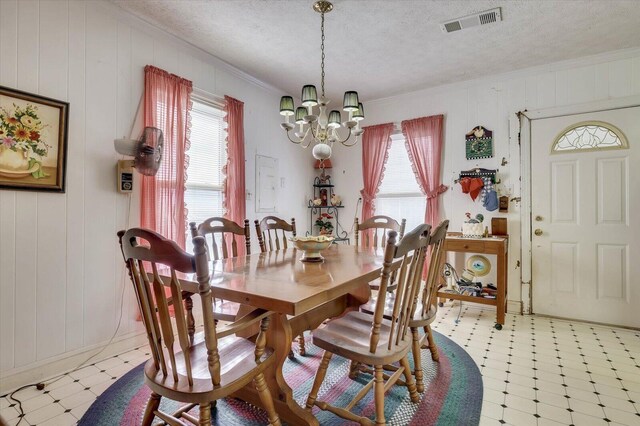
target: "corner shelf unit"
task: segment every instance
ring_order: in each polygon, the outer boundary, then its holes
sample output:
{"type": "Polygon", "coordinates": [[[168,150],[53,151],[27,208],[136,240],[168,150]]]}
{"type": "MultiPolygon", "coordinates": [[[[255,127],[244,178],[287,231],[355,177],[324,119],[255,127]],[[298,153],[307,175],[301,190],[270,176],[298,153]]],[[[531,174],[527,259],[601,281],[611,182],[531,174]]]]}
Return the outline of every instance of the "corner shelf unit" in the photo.
{"type": "Polygon", "coordinates": [[[330,177],[327,176],[323,181],[319,176],[314,179],[313,190],[313,197],[308,203],[308,207],[310,214],[310,230],[305,234],[313,236],[315,225],[315,217],[323,212],[333,216],[334,222],[334,233],[335,241],[340,242],[344,242],[351,243],[347,232],[342,226],[339,221],[339,211],[345,207],[341,203],[338,205],[331,205],[331,199],[334,194],[333,191],[334,186],[331,182],[330,177]],[[315,205],[312,201],[316,199],[322,199],[322,205],[315,205]]]}

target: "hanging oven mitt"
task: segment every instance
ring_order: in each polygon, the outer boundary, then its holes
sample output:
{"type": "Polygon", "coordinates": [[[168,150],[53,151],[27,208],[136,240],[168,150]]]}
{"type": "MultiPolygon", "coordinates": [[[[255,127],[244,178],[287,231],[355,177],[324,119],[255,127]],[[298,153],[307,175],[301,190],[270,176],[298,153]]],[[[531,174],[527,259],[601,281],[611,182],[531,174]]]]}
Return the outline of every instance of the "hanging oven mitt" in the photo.
{"type": "Polygon", "coordinates": [[[478,195],[481,191],[484,185],[483,179],[478,178],[462,178],[459,182],[461,186],[463,193],[469,193],[473,201],[475,201],[478,195]]]}
{"type": "Polygon", "coordinates": [[[480,178],[472,178],[470,179],[469,188],[469,193],[473,201],[475,201],[484,186],[484,181],[480,178]]]}
{"type": "Polygon", "coordinates": [[[499,205],[498,199],[496,191],[492,189],[493,190],[489,190],[485,197],[483,204],[484,207],[489,211],[493,211],[498,209],[499,205]]]}

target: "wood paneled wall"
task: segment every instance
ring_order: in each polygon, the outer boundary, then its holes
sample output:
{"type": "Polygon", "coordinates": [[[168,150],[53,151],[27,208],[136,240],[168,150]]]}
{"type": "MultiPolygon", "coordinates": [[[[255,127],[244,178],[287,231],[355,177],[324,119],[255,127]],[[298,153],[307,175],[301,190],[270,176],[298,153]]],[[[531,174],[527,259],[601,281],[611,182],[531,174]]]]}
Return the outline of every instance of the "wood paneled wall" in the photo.
{"type": "MultiPolygon", "coordinates": [[[[285,178],[286,192],[301,196],[280,198],[278,214],[297,218],[303,230],[308,222],[305,198],[313,171],[310,153],[288,143],[279,127],[278,103],[280,92],[233,69],[219,60],[123,12],[116,6],[101,1],[47,0],[1,0],[0,5],[0,84],[70,102],[69,144],[66,194],[53,194],[0,190],[0,378],[104,343],[113,335],[119,318],[121,298],[124,287],[123,317],[119,335],[124,336],[143,331],[136,320],[136,307],[129,281],[124,279],[123,263],[116,239],[116,230],[138,223],[138,192],[131,197],[116,192],[116,154],[113,148],[113,138],[128,136],[143,88],[143,66],[151,64],[193,80],[196,88],[218,95],[228,94],[245,102],[245,119],[247,190],[255,195],[255,154],[279,158],[280,176],[285,178]]],[[[252,197],[246,201],[249,219],[257,218],[252,197]]]]}

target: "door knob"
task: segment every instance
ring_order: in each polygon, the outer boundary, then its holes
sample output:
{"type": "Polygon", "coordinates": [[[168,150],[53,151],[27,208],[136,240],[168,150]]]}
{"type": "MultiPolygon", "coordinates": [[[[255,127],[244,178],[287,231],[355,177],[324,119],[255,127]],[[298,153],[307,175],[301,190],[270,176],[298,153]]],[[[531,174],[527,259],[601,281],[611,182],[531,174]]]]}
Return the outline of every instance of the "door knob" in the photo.
{"type": "Polygon", "coordinates": [[[540,229],[536,229],[534,232],[535,235],[537,236],[541,236],[543,233],[544,232],[540,229]]]}
{"type": "Polygon", "coordinates": [[[538,215],[538,216],[535,217],[535,221],[539,221],[537,222],[543,221],[543,217],[538,215]]]}

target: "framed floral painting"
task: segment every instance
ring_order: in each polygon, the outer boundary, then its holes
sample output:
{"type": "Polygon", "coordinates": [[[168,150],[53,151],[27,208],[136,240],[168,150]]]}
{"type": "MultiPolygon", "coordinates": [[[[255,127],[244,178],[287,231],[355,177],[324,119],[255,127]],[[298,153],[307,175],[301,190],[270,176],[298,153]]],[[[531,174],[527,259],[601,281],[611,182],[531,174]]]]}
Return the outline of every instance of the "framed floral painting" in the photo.
{"type": "Polygon", "coordinates": [[[0,189],[65,192],[65,184],[69,104],[64,102],[0,86],[0,189]]]}

